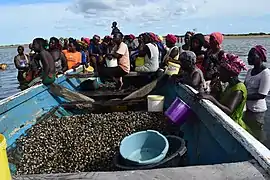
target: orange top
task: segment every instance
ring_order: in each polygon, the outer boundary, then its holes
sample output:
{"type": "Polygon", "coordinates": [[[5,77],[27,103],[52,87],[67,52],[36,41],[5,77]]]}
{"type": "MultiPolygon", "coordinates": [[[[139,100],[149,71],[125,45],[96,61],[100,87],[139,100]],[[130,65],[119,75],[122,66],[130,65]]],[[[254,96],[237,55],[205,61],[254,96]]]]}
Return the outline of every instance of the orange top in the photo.
{"type": "Polygon", "coordinates": [[[66,50],[63,50],[64,55],[65,54],[67,61],[68,69],[73,69],[71,68],[77,64],[82,62],[82,57],[81,53],[76,51],[77,52],[70,52],[66,50]]]}

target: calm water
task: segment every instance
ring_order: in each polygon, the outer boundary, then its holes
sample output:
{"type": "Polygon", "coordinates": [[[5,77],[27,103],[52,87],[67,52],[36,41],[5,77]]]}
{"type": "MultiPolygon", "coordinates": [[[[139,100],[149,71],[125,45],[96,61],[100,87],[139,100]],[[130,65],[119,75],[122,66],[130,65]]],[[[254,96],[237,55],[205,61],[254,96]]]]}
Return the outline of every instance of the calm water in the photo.
{"type": "MultiPolygon", "coordinates": [[[[0,69],[0,99],[2,99],[14,94],[20,91],[20,89],[18,89],[19,85],[19,84],[16,77],[17,75],[17,71],[14,65],[13,60],[13,59],[16,54],[16,48],[12,48],[8,49],[0,49],[0,63],[7,63],[8,67],[6,71],[1,71],[0,69]]],[[[258,44],[263,45],[269,50],[268,57],[269,61],[270,59],[270,39],[268,38],[239,38],[235,39],[225,39],[223,45],[223,47],[226,51],[234,53],[240,56],[246,63],[247,65],[247,54],[250,48],[255,45],[258,44]]],[[[243,72],[240,76],[240,80],[244,80],[246,72],[243,72]]],[[[270,105],[270,99],[269,95],[267,99],[268,105],[270,105]]],[[[270,64],[268,61],[267,65],[270,69],[270,64]]],[[[270,113],[268,113],[269,118],[270,117],[270,113]]],[[[25,51],[28,52],[28,50],[25,51]]]]}

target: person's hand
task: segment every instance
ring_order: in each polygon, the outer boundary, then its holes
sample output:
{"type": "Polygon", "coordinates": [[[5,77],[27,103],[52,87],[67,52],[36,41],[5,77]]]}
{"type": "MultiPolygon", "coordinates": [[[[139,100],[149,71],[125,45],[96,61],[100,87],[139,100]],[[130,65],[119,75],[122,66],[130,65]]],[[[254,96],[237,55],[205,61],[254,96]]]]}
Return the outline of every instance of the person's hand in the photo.
{"type": "Polygon", "coordinates": [[[197,94],[197,98],[201,99],[205,99],[210,100],[212,99],[212,96],[208,94],[201,92],[197,94]]]}

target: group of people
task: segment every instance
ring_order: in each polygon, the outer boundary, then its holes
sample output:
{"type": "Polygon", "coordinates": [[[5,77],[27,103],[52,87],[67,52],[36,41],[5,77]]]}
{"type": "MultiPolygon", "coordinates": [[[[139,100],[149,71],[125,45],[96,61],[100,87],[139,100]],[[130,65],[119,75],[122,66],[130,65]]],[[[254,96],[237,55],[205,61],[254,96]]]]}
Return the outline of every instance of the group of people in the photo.
{"type": "Polygon", "coordinates": [[[267,110],[266,97],[270,89],[270,71],[264,64],[267,60],[267,52],[264,46],[258,45],[251,48],[248,54],[248,64],[254,67],[248,70],[244,62],[235,54],[225,52],[221,46],[224,38],[222,34],[218,32],[214,32],[208,36],[204,36],[201,34],[193,34],[188,32],[185,36],[185,43],[182,47],[182,52],[179,57],[179,61],[181,68],[179,74],[171,77],[174,82],[188,84],[199,91],[197,97],[201,99],[206,99],[211,101],[245,129],[262,142],[268,146],[270,145],[267,139],[267,132],[264,127],[265,121],[264,122],[265,113],[267,110]],[[244,82],[242,82],[237,78],[242,70],[247,70],[247,74],[244,82]]]}
{"type": "Polygon", "coordinates": [[[179,73],[169,78],[175,83],[182,83],[187,84],[199,91],[198,98],[207,99],[211,101],[244,128],[256,137],[263,142],[266,138],[266,134],[263,128],[264,122],[264,115],[267,109],[265,98],[270,90],[270,70],[262,63],[267,61],[266,49],[261,44],[250,49],[248,56],[248,63],[255,67],[247,71],[245,82],[242,82],[237,78],[241,71],[247,69],[243,61],[236,55],[222,51],[223,34],[215,32],[206,37],[200,33],[195,34],[191,32],[187,32],[184,37],[185,44],[180,47],[176,45],[177,39],[176,35],[169,34],[164,38],[165,42],[156,34],[149,32],[140,34],[137,39],[133,34],[124,36],[117,27],[115,21],[112,26],[112,36],[105,36],[102,40],[99,35],[94,35],[92,39],[86,38],[82,38],[78,40],[72,38],[66,39],[58,39],[54,37],[50,38],[49,42],[41,38],[36,38],[29,47],[31,51],[28,55],[24,53],[24,47],[18,46],[18,55],[13,59],[18,70],[18,80],[21,82],[30,81],[37,76],[41,76],[42,82],[46,85],[53,83],[57,75],[63,73],[67,70],[76,68],[81,65],[87,66],[92,66],[95,72],[101,77],[113,78],[120,89],[123,85],[122,78],[131,71],[150,73],[167,68],[169,63],[179,64],[181,67],[179,73]],[[114,66],[108,65],[113,61],[117,63],[114,66]],[[135,62],[139,59],[144,62],[140,64],[135,62]],[[243,113],[245,105],[247,110],[243,113]]]}

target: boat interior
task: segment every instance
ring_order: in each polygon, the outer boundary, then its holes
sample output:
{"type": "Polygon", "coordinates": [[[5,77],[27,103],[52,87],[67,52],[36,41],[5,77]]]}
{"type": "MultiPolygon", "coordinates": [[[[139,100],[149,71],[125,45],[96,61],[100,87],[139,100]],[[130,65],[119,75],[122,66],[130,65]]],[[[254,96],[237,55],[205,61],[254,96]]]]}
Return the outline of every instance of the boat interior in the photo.
{"type": "MultiPolygon", "coordinates": [[[[185,157],[185,161],[173,167],[140,171],[99,172],[87,173],[48,175],[36,175],[31,177],[40,178],[62,178],[68,176],[75,179],[81,177],[87,177],[94,179],[125,179],[127,174],[132,179],[139,177],[146,179],[152,179],[154,176],[161,179],[168,179],[193,177],[209,179],[215,179],[227,177],[234,178],[238,176],[250,178],[255,177],[258,179],[268,178],[268,171],[270,163],[270,151],[249,134],[224,113],[210,102],[206,100],[198,100],[195,95],[196,91],[190,87],[183,85],[175,85],[167,81],[159,81],[154,90],[149,94],[161,95],[165,96],[164,108],[167,109],[177,96],[190,106],[192,112],[181,126],[173,127],[172,134],[176,134],[185,140],[186,150],[185,157]]],[[[69,102],[62,97],[51,94],[48,87],[41,85],[31,88],[1,101],[0,102],[0,133],[4,134],[7,140],[8,148],[8,154],[13,160],[19,158],[19,152],[16,152],[16,141],[19,137],[27,134],[27,130],[33,125],[40,121],[44,121],[51,117],[55,117],[70,116],[75,114],[88,113],[100,113],[118,111],[147,111],[147,99],[144,97],[126,101],[120,100],[131,92],[126,93],[102,92],[87,91],[79,90],[80,84],[90,79],[84,78],[69,78],[62,76],[56,80],[56,84],[60,85],[70,90],[80,92],[85,95],[96,100],[96,103],[82,102],[69,102]],[[100,98],[105,95],[108,96],[104,99],[100,98]],[[116,99],[116,100],[107,102],[110,99],[116,99]]],[[[151,82],[151,77],[143,82],[140,77],[136,86],[132,91],[141,87],[145,84],[151,82]]],[[[9,161],[12,174],[16,175],[16,163],[9,161]]],[[[14,179],[23,179],[32,176],[14,176],[14,179]]]]}

